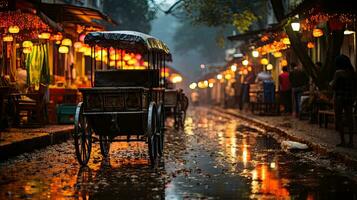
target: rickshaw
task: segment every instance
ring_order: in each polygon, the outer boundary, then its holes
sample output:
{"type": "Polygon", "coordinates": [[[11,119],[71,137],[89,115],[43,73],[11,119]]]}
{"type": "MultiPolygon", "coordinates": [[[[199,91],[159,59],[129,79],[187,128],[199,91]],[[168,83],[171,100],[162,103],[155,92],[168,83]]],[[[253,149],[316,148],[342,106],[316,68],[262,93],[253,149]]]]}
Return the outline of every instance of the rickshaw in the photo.
{"type": "Polygon", "coordinates": [[[78,162],[82,165],[86,165],[89,160],[93,142],[99,141],[101,153],[103,157],[108,157],[111,142],[119,141],[130,142],[135,141],[142,142],[146,142],[148,146],[148,153],[151,165],[155,163],[159,156],[163,155],[164,141],[164,89],[165,77],[161,77],[160,71],[163,66],[165,69],[165,61],[170,60],[171,55],[167,46],[161,41],[149,35],[132,31],[105,31],[103,32],[93,32],[86,35],[84,42],[90,46],[91,50],[91,88],[83,88],[79,89],[83,97],[83,101],[78,104],[76,109],[75,120],[74,142],[76,155],[78,162]],[[127,69],[123,64],[123,51],[141,54],[147,65],[146,69],[127,69]],[[121,58],[115,60],[119,60],[114,66],[108,65],[109,61],[113,55],[121,58]],[[103,50],[107,50],[107,55],[103,54],[103,50]],[[99,48],[100,55],[95,55],[99,48]],[[107,57],[107,64],[104,63],[106,55],[107,57]]]}
{"type": "Polygon", "coordinates": [[[174,119],[174,125],[175,129],[179,129],[184,127],[186,116],[186,111],[188,107],[188,101],[189,103],[187,96],[183,93],[182,89],[165,89],[165,105],[164,103],[165,110],[165,114],[168,115],[172,115],[174,119]]]}

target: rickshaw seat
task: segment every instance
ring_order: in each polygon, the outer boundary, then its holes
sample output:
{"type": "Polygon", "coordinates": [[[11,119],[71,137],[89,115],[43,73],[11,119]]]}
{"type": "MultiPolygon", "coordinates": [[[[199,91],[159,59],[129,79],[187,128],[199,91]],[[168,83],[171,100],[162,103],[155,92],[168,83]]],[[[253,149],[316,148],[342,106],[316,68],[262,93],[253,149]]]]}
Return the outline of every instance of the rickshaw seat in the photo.
{"type": "Polygon", "coordinates": [[[144,70],[109,70],[97,71],[95,72],[95,76],[94,87],[158,87],[159,85],[159,70],[155,69],[148,69],[144,70]]]}

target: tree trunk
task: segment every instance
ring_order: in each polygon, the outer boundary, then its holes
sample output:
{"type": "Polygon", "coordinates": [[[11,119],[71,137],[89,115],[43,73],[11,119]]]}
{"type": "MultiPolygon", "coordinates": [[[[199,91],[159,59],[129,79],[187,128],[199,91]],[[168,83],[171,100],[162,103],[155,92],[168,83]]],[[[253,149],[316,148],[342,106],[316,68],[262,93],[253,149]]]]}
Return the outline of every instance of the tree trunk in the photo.
{"type": "Polygon", "coordinates": [[[333,31],[327,36],[327,49],[325,53],[326,57],[325,62],[320,72],[322,77],[318,80],[322,83],[319,83],[324,87],[322,88],[326,88],[329,86],[327,85],[330,80],[332,80],[335,69],[335,58],[340,54],[340,50],[342,46],[344,37],[344,31],[342,28],[341,30],[333,31]]]}
{"type": "MultiPolygon", "coordinates": [[[[303,67],[306,72],[312,79],[318,88],[323,88],[323,85],[321,85],[321,81],[319,81],[318,72],[312,60],[309,56],[307,51],[305,47],[298,37],[292,29],[293,28],[289,25],[285,27],[286,32],[290,40],[291,44],[291,46],[294,52],[298,57],[303,66],[303,67]]],[[[282,1],[283,0],[270,0],[275,15],[279,23],[280,22],[284,20],[285,20],[284,7],[282,1]]]]}

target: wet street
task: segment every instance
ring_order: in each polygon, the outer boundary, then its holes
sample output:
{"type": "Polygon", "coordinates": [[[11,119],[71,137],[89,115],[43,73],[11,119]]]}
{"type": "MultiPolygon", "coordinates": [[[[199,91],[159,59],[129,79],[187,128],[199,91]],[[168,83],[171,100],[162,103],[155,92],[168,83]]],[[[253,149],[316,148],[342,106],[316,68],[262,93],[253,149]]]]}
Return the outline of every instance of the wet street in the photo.
{"type": "Polygon", "coordinates": [[[317,164],[310,159],[284,152],[273,138],[263,133],[264,131],[236,118],[216,112],[206,108],[190,108],[184,130],[177,131],[173,129],[172,119],[168,119],[167,124],[165,154],[156,170],[149,167],[146,152],[146,146],[142,143],[112,143],[109,160],[102,160],[98,144],[94,145],[89,165],[85,168],[80,168],[75,159],[74,147],[71,141],[19,156],[7,161],[0,161],[0,199],[149,199],[310,199],[336,199],[343,195],[344,199],[357,199],[357,184],[345,176],[342,170],[333,170],[317,164]]]}

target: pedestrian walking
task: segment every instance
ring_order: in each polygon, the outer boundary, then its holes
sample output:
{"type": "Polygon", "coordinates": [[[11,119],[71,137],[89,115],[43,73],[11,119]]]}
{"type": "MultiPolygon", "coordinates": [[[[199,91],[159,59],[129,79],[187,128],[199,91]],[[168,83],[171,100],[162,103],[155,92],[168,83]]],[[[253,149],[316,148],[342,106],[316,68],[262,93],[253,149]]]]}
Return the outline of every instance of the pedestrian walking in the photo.
{"type": "Polygon", "coordinates": [[[335,120],[335,129],[340,133],[341,142],[336,146],[343,147],[353,147],[353,105],[356,99],[356,73],[353,67],[349,58],[345,55],[338,55],[335,60],[335,65],[336,69],[333,80],[330,82],[330,86],[334,89],[334,98],[335,120]],[[345,124],[347,124],[349,133],[349,142],[346,146],[346,144],[344,136],[345,132],[345,124]],[[344,118],[345,120],[346,123],[344,123],[344,118]]]}
{"type": "Polygon", "coordinates": [[[291,112],[291,84],[290,84],[288,68],[285,65],[282,69],[283,71],[284,72],[279,75],[279,87],[280,97],[282,102],[284,106],[284,112],[289,113],[291,112]]]}

